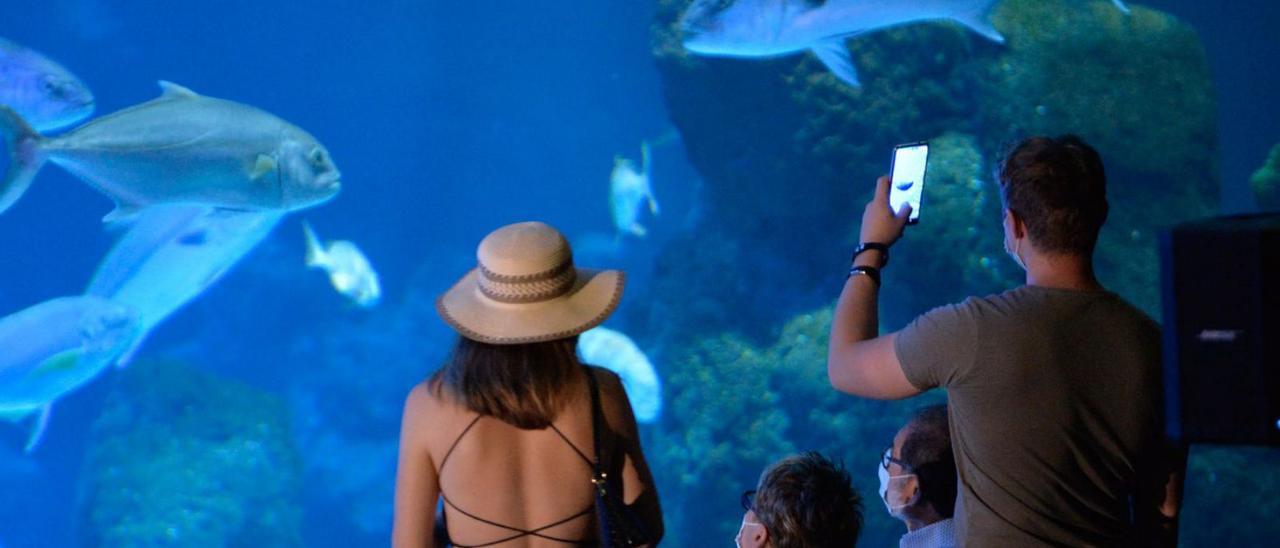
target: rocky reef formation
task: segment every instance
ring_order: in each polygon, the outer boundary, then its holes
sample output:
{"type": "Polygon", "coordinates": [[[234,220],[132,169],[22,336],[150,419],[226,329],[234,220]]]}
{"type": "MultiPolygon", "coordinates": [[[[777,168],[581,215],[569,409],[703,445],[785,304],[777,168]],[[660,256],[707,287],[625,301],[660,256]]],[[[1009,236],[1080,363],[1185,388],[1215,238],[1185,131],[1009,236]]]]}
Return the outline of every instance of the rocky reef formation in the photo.
{"type": "Polygon", "coordinates": [[[932,145],[921,220],[894,249],[881,297],[882,327],[893,330],[932,306],[1013,287],[1022,274],[1003,252],[998,189],[992,178],[996,160],[1008,145],[1030,134],[1079,134],[1098,148],[1107,166],[1111,215],[1095,256],[1102,282],[1157,318],[1159,307],[1155,235],[1165,226],[1214,213],[1217,199],[1215,103],[1205,53],[1193,29],[1167,14],[1137,6],[1128,17],[1102,0],[1005,0],[989,16],[1007,42],[997,45],[952,22],[913,24],[860,36],[847,42],[863,86],[853,88],[839,81],[809,53],[762,60],[689,56],[679,44],[678,18],[690,0],[660,0],[653,28],[655,60],[672,120],[681,133],[688,157],[705,180],[700,225],[673,239],[660,255],[644,308],[627,317],[644,346],[657,349],[670,407],[646,440],[667,508],[669,539],[677,545],[722,541],[735,533],[733,494],[753,486],[764,465],[793,451],[816,448],[848,462],[867,501],[867,545],[894,543],[901,530],[877,508],[872,462],[910,411],[927,402],[883,403],[838,396],[825,376],[826,325],[857,235],[857,224],[876,178],[887,171],[893,144],[929,139],[932,145]]]}
{"type": "Polygon", "coordinates": [[[1256,197],[1259,209],[1267,211],[1280,211],[1280,144],[1272,148],[1264,165],[1252,174],[1250,182],[1256,197]]]}
{"type": "Polygon", "coordinates": [[[80,488],[81,544],[85,546],[302,546],[301,458],[291,443],[288,416],[281,400],[264,392],[173,362],[141,361],[124,370],[93,427],[80,488]]]}

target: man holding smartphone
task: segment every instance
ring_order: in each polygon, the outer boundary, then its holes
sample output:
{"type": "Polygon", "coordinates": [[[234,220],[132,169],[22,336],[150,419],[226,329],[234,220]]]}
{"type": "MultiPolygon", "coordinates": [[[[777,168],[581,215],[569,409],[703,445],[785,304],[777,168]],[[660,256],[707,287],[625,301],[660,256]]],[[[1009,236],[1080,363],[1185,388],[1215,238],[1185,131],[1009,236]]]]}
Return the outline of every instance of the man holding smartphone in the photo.
{"type": "Polygon", "coordinates": [[[1026,273],[1026,284],[996,296],[977,297],[929,311],[901,331],[880,335],[877,316],[879,271],[888,264],[889,249],[901,236],[910,214],[909,205],[894,213],[889,207],[890,179],[882,177],[863,215],[860,245],[836,309],[830,336],[828,371],[833,386],[843,392],[875,399],[902,399],[936,387],[948,389],[953,446],[960,482],[956,513],[957,540],[967,546],[1094,546],[1175,545],[1185,451],[1164,439],[1159,328],[1149,317],[1100,285],[1092,268],[1092,253],[1108,211],[1103,166],[1097,152],[1076,136],[1030,138],[1017,145],[1000,164],[999,181],[1004,208],[1003,226],[1006,251],[1026,273]]]}

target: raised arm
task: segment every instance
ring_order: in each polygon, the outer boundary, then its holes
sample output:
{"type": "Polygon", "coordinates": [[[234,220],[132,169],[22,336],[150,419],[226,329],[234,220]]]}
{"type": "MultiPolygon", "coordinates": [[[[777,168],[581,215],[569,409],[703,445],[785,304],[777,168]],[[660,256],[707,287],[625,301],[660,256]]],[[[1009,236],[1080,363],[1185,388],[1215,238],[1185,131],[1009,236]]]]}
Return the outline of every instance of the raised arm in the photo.
{"type": "MultiPolygon", "coordinates": [[[[829,339],[828,374],[832,386],[845,393],[874,399],[898,399],[912,396],[922,392],[907,380],[894,349],[895,333],[879,336],[878,311],[879,281],[865,274],[853,274],[846,281],[835,310],[829,339]]],[[[889,209],[889,178],[882,177],[878,180],[873,200],[866,205],[862,219],[860,244],[873,243],[890,246],[900,238],[910,213],[909,205],[895,215],[889,209]]],[[[852,267],[871,267],[877,271],[885,266],[886,254],[877,250],[867,250],[857,256],[852,267]]]]}
{"type": "Polygon", "coordinates": [[[427,447],[427,428],[431,396],[425,384],[419,384],[410,393],[405,402],[401,433],[395,491],[392,545],[396,548],[434,548],[435,509],[439,491],[438,477],[427,447]]]}

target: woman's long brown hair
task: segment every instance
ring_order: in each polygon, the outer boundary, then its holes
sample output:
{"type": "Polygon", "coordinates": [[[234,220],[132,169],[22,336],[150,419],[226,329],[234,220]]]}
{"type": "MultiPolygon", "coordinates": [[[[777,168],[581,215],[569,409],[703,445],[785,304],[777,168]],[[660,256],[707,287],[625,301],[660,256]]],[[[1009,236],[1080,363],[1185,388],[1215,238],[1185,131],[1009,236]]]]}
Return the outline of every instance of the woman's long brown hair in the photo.
{"type": "Polygon", "coordinates": [[[431,377],[430,386],[434,391],[446,390],[472,411],[493,417],[523,429],[540,429],[548,427],[565,404],[576,393],[571,389],[579,384],[581,366],[576,354],[577,340],[577,336],[545,342],[509,345],[495,345],[460,337],[451,354],[441,369],[431,377]]]}

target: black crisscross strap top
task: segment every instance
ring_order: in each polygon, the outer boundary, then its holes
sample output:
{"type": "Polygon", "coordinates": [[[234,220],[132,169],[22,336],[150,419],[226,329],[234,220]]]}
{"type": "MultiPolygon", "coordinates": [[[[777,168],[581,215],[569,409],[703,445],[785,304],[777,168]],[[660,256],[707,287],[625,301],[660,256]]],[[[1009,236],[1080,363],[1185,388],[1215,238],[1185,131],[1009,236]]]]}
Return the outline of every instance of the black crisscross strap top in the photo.
{"type": "MultiPolygon", "coordinates": [[[[584,516],[590,515],[595,511],[594,503],[588,506],[584,510],[563,519],[532,529],[526,529],[515,527],[489,520],[468,512],[450,501],[441,488],[441,496],[445,504],[452,508],[462,515],[482,523],[513,532],[513,534],[487,543],[472,545],[465,545],[454,542],[450,545],[459,548],[479,548],[492,546],[528,536],[532,536],[575,546],[599,546],[596,540],[586,541],[564,539],[545,534],[544,531],[569,522],[584,516]]],[[[438,474],[442,478],[445,465],[463,437],[484,417],[478,414],[467,426],[453,443],[441,462],[438,474]]],[[[591,467],[593,461],[565,436],[565,434],[554,425],[550,425],[551,429],[591,467]]]]}

